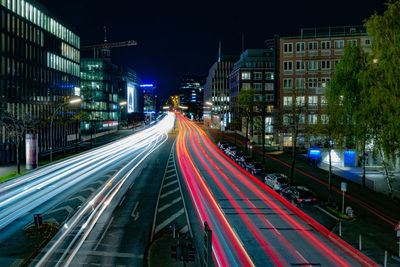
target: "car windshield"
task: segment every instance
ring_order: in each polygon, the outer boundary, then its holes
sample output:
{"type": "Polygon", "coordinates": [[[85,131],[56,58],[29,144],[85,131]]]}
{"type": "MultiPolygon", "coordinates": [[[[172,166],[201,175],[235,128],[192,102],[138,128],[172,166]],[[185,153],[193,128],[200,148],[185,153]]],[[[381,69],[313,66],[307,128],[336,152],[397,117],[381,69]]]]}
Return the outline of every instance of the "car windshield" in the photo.
{"type": "Polygon", "coordinates": [[[281,183],[282,184],[287,183],[287,179],[283,177],[279,177],[278,179],[277,177],[277,182],[281,183]]]}
{"type": "Polygon", "coordinates": [[[299,198],[304,199],[312,198],[314,197],[312,192],[310,191],[302,190],[298,190],[299,192],[299,198]]]}

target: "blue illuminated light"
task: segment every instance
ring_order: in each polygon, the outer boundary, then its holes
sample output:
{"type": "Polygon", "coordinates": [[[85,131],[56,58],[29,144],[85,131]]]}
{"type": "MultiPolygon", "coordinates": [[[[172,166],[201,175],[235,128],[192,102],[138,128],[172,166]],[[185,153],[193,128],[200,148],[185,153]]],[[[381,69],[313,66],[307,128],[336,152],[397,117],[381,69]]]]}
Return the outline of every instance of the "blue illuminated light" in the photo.
{"type": "Polygon", "coordinates": [[[321,150],[319,149],[310,149],[309,152],[309,157],[312,161],[313,160],[319,161],[321,158],[321,150]]]}
{"type": "Polygon", "coordinates": [[[154,87],[153,84],[142,84],[139,86],[143,88],[144,87],[154,87]]]}
{"type": "Polygon", "coordinates": [[[153,111],[144,111],[144,114],[154,114],[157,112],[153,111]]]}
{"type": "Polygon", "coordinates": [[[354,151],[344,151],[344,167],[355,167],[356,163],[356,152],[354,151]]]}

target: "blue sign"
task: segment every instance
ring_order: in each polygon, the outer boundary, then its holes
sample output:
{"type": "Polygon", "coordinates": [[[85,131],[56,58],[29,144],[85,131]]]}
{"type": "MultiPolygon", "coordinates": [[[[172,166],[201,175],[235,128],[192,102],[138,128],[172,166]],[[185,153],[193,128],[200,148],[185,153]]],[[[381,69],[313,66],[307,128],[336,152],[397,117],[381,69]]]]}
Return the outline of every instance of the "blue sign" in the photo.
{"type": "Polygon", "coordinates": [[[321,158],[321,150],[319,149],[314,148],[310,148],[309,151],[309,157],[312,161],[313,160],[319,161],[321,158]]]}
{"type": "Polygon", "coordinates": [[[154,87],[153,84],[142,84],[139,86],[143,88],[144,87],[154,87]]]}
{"type": "Polygon", "coordinates": [[[344,167],[355,167],[356,163],[356,152],[354,151],[344,151],[344,167]]]}

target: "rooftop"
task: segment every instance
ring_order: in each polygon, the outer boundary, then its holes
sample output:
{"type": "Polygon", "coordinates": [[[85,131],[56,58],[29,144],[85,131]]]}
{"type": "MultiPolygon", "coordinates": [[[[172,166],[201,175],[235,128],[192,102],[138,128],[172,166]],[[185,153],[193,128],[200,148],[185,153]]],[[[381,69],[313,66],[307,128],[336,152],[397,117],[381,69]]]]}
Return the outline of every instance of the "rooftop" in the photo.
{"type": "Polygon", "coordinates": [[[340,26],[332,27],[310,28],[302,28],[299,36],[281,37],[281,40],[295,39],[310,38],[326,38],[337,37],[366,36],[367,34],[365,26],[360,25],[355,26],[340,26]]]}

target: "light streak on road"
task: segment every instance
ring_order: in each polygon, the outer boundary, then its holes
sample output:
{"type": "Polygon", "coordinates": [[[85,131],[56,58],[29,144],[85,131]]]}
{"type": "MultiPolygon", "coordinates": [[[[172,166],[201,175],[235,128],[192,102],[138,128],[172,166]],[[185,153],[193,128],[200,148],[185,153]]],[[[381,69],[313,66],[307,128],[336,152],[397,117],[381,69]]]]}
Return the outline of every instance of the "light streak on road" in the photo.
{"type": "Polygon", "coordinates": [[[121,169],[106,182],[99,192],[94,195],[67,223],[68,227],[62,229],[54,238],[51,245],[47,247],[45,251],[38,259],[36,266],[70,266],[79,250],[103,213],[113,201],[117,194],[120,192],[121,188],[130,176],[146,158],[166,141],[168,137],[168,133],[173,127],[175,115],[171,113],[167,117],[151,128],[152,130],[150,131],[140,139],[145,148],[143,149],[121,169]]]}
{"type": "Polygon", "coordinates": [[[201,222],[206,220],[216,235],[212,242],[215,246],[214,255],[218,265],[236,265],[241,258],[236,249],[244,246],[246,252],[241,255],[252,255],[251,261],[257,264],[269,264],[277,266],[286,266],[294,264],[303,265],[310,265],[314,263],[330,266],[350,266],[354,265],[377,266],[374,262],[350,246],[290,203],[249,173],[244,170],[219,150],[202,130],[192,122],[179,115],[179,122],[181,133],[178,137],[177,146],[177,156],[187,186],[201,222]],[[224,215],[216,199],[226,199],[226,203],[230,203],[236,216],[224,215]],[[244,242],[244,245],[226,244],[225,239],[242,240],[236,233],[230,234],[228,229],[242,229],[237,233],[246,240],[255,240],[251,242],[244,242]],[[252,203],[255,201],[270,210],[267,218],[257,206],[252,203]],[[209,194],[214,201],[202,201],[209,194]],[[261,231],[261,229],[269,229],[269,231],[261,231]],[[220,224],[221,220],[227,223],[220,224]]]}
{"type": "Polygon", "coordinates": [[[191,197],[202,225],[206,220],[212,227],[213,233],[213,253],[217,263],[223,266],[254,266],[254,265],[246,251],[244,249],[237,235],[231,227],[216,201],[190,157],[186,145],[186,128],[183,127],[181,121],[179,124],[181,130],[177,140],[177,153],[178,161],[191,197]]]}

